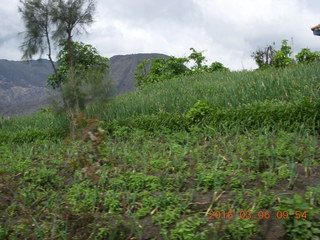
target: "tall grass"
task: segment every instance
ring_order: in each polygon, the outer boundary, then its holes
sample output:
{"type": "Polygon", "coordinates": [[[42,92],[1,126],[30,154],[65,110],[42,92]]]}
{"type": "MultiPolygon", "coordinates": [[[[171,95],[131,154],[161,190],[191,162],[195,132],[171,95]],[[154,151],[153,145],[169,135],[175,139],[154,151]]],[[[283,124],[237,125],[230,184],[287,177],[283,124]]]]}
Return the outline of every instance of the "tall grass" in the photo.
{"type": "Polygon", "coordinates": [[[232,72],[204,73],[192,76],[184,77],[155,84],[149,85],[140,91],[128,93],[117,98],[107,104],[101,105],[93,105],[88,110],[91,114],[103,120],[108,121],[116,119],[122,119],[133,116],[143,114],[147,115],[163,111],[173,113],[183,113],[190,109],[197,100],[204,99],[209,103],[213,103],[223,107],[227,107],[231,106],[235,107],[256,102],[263,102],[266,100],[295,101],[305,98],[315,100],[319,100],[320,84],[320,67],[318,62],[306,65],[298,65],[282,69],[271,69],[263,71],[258,71],[250,72],[246,71],[238,72],[232,72]]]}
{"type": "Polygon", "coordinates": [[[22,117],[14,117],[7,119],[0,120],[0,143],[7,143],[11,142],[20,143],[31,142],[36,139],[43,140],[54,140],[62,138],[68,135],[68,126],[69,126],[67,117],[62,115],[59,117],[54,116],[54,114],[50,112],[40,112],[40,113],[33,115],[22,117]]]}
{"type": "MultiPolygon", "coordinates": [[[[97,118],[106,122],[106,126],[115,120],[124,123],[131,117],[131,127],[147,126],[147,129],[154,129],[171,124],[175,130],[184,129],[185,120],[183,115],[200,99],[217,106],[221,114],[217,114],[211,118],[212,122],[228,128],[233,125],[245,124],[258,125],[255,127],[265,127],[267,121],[269,126],[274,124],[287,125],[304,122],[310,125],[320,121],[318,108],[320,87],[320,71],[319,62],[306,65],[298,65],[282,69],[270,69],[263,71],[254,71],[205,73],[180,78],[149,85],[142,90],[128,93],[114,99],[108,103],[91,105],[87,108],[88,115],[92,118],[97,118]],[[283,117],[285,124],[281,123],[283,117]]],[[[66,116],[55,117],[53,113],[47,112],[25,117],[0,120],[0,142],[14,142],[18,143],[31,142],[37,139],[44,139],[51,140],[64,138],[68,133],[68,120],[66,116]]]]}

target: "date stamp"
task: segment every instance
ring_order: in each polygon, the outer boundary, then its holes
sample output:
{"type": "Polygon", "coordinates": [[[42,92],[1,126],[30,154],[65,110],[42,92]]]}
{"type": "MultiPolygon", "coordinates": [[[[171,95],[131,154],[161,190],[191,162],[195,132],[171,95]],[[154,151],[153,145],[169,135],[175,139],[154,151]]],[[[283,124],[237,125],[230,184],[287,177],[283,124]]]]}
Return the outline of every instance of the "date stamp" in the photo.
{"type": "Polygon", "coordinates": [[[258,220],[265,219],[293,219],[291,218],[300,219],[307,219],[307,211],[296,211],[292,212],[286,211],[277,211],[261,210],[256,212],[250,211],[222,211],[210,210],[209,213],[209,219],[213,220],[224,219],[232,219],[236,218],[245,219],[260,219],[258,220]]]}

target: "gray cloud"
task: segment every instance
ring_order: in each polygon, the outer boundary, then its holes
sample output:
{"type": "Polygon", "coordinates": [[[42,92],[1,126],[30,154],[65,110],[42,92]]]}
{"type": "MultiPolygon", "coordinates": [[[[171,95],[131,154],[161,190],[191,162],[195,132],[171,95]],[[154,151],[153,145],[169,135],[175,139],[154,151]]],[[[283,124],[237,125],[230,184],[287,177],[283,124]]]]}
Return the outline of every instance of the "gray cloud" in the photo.
{"type": "MultiPolygon", "coordinates": [[[[250,55],[256,49],[275,42],[279,48],[283,39],[293,40],[293,45],[296,53],[303,47],[309,47],[312,51],[319,50],[320,37],[313,36],[310,27],[320,23],[318,12],[320,5],[318,0],[192,0],[164,0],[160,1],[142,0],[97,0],[97,12],[95,16],[95,22],[88,30],[89,34],[76,39],[94,45],[102,55],[109,57],[119,54],[126,54],[144,52],[155,52],[178,56],[184,56],[189,54],[189,48],[193,47],[197,50],[205,50],[204,54],[210,62],[219,61],[232,69],[255,68],[256,66],[250,55]]],[[[17,11],[18,0],[7,0],[8,4],[0,5],[0,15],[3,20],[0,24],[2,31],[0,35],[0,58],[20,60],[21,54],[18,49],[22,39],[17,37],[17,33],[23,30],[23,23],[17,11]]]]}
{"type": "Polygon", "coordinates": [[[194,1],[190,0],[164,0],[160,1],[140,0],[121,0],[123,1],[115,0],[108,0],[104,1],[100,1],[99,4],[101,4],[101,8],[100,12],[104,12],[106,16],[115,19],[121,20],[132,26],[156,28],[160,26],[169,24],[178,23],[179,25],[186,24],[186,25],[191,24],[200,17],[201,11],[199,7],[194,1]]]}

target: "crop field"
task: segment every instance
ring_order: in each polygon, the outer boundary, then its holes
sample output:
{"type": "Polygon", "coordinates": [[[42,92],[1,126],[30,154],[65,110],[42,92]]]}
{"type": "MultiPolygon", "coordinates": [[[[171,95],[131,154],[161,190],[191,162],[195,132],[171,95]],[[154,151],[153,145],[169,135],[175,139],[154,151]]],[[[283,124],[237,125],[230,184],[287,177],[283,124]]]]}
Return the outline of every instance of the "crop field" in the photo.
{"type": "Polygon", "coordinates": [[[50,109],[31,116],[0,120],[0,239],[138,239],[192,240],[218,239],[244,240],[273,239],[320,239],[320,72],[319,61],[306,65],[302,64],[276,70],[206,73],[185,77],[150,85],[141,90],[125,94],[106,103],[88,107],[85,113],[77,118],[77,139],[70,138],[68,118],[64,114],[56,115],[50,109]]]}

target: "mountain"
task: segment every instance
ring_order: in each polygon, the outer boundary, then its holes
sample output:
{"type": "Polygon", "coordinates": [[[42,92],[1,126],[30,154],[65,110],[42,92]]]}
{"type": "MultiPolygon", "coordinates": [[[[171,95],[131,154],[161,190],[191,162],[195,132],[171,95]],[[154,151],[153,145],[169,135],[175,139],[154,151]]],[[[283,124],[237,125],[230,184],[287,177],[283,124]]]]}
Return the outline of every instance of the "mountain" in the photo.
{"type": "MultiPolygon", "coordinates": [[[[53,73],[52,67],[49,61],[50,60],[40,59],[27,62],[19,61],[0,60],[0,115],[7,116],[15,116],[31,114],[37,112],[42,107],[48,106],[48,98],[50,94],[50,87],[47,86],[47,77],[53,73]]],[[[134,85],[135,81],[134,74],[137,65],[141,61],[145,59],[167,57],[166,55],[154,53],[147,53],[145,54],[117,55],[110,58],[109,64],[110,68],[109,77],[114,81],[115,94],[119,95],[136,89],[134,85]]]]}
{"type": "Polygon", "coordinates": [[[137,90],[134,85],[135,81],[134,77],[134,73],[137,65],[143,60],[152,58],[156,59],[157,58],[167,58],[167,55],[154,53],[148,54],[138,54],[122,55],[118,55],[111,57],[109,62],[110,68],[110,78],[115,80],[116,94],[119,95],[129,91],[137,90]]]}
{"type": "Polygon", "coordinates": [[[0,114],[5,116],[22,115],[35,112],[42,106],[47,105],[47,99],[48,95],[47,91],[50,89],[46,85],[46,79],[53,71],[49,61],[41,59],[41,60],[30,61],[28,62],[16,61],[0,60],[0,114]]]}

